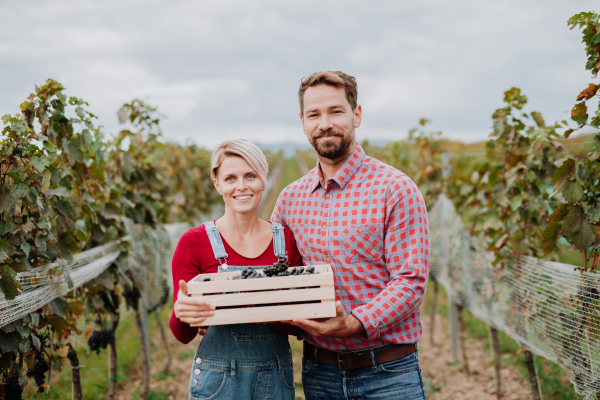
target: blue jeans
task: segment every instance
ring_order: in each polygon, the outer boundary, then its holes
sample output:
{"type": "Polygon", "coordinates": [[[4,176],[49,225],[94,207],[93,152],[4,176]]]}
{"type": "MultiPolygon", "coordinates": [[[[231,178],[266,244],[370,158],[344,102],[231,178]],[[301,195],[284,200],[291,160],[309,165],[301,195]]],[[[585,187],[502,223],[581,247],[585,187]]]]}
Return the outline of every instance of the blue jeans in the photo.
{"type": "Polygon", "coordinates": [[[268,325],[256,324],[211,326],[198,347],[191,370],[189,386],[189,400],[294,400],[295,395],[293,379],[293,364],[287,336],[276,331],[268,325]]]}
{"type": "Polygon", "coordinates": [[[315,364],[314,360],[303,357],[302,362],[302,378],[305,396],[306,400],[329,400],[333,399],[358,400],[426,400],[418,357],[418,351],[401,359],[365,368],[343,371],[333,365],[321,363],[315,364]]]}

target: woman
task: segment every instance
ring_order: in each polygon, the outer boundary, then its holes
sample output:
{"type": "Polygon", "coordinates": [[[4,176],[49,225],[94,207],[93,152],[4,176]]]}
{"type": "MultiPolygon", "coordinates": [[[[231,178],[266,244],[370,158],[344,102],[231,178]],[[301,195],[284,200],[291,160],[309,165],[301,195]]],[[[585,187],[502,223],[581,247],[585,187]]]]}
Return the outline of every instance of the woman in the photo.
{"type": "MultiPolygon", "coordinates": [[[[205,330],[189,326],[200,324],[209,316],[214,314],[215,307],[197,297],[192,298],[187,295],[187,283],[199,274],[241,270],[245,266],[267,266],[286,257],[292,266],[303,265],[292,232],[278,224],[272,224],[258,218],[258,209],[267,180],[268,165],[264,155],[257,146],[245,140],[234,140],[221,143],[213,153],[211,160],[211,173],[214,185],[223,198],[226,213],[220,218],[191,229],[181,237],[173,257],[172,268],[174,287],[180,287],[174,298],[174,312],[171,317],[170,326],[175,337],[183,343],[188,343],[205,330]]],[[[195,356],[189,383],[189,399],[232,399],[239,400],[255,398],[266,399],[294,399],[293,370],[291,352],[286,334],[277,330],[270,324],[236,324],[209,327],[200,343],[195,356]]]]}

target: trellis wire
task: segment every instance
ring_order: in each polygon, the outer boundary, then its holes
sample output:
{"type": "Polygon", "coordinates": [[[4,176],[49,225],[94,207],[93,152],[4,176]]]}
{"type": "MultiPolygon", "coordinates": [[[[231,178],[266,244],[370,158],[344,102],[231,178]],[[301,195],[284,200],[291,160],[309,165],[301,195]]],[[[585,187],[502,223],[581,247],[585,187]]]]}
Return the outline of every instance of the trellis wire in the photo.
{"type": "Polygon", "coordinates": [[[485,240],[469,234],[449,199],[442,194],[429,212],[432,243],[431,264],[431,276],[444,286],[452,303],[467,309],[475,316],[495,328],[503,331],[524,348],[557,364],[565,370],[577,393],[588,399],[595,399],[600,389],[600,273],[577,271],[576,266],[524,256],[513,258],[496,266],[492,265],[494,258],[485,240]]]}

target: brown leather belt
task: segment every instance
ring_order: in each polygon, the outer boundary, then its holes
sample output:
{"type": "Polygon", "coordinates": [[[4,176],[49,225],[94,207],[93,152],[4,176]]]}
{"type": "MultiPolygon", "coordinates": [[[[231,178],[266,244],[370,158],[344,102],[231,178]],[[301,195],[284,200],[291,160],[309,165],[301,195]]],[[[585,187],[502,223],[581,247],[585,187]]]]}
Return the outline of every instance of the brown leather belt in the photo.
{"type": "MultiPolygon", "coordinates": [[[[372,366],[370,350],[354,352],[339,352],[318,348],[304,341],[303,350],[304,357],[310,360],[314,360],[315,356],[315,349],[317,349],[317,361],[324,363],[337,366],[339,369],[344,371],[372,366]]],[[[373,349],[375,365],[401,359],[409,355],[414,353],[416,348],[415,344],[397,344],[377,349],[373,349]]]]}

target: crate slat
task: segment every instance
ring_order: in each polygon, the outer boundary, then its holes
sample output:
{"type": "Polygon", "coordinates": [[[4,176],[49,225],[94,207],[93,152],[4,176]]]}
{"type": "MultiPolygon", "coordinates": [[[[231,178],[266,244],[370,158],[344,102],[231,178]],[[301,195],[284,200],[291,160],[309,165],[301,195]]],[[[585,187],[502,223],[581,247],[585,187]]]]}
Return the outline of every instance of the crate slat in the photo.
{"type": "Polygon", "coordinates": [[[335,302],[331,301],[325,301],[321,303],[300,304],[258,307],[253,309],[247,308],[218,310],[214,316],[208,318],[201,323],[193,326],[202,326],[223,325],[230,324],[234,321],[239,324],[244,323],[272,322],[289,320],[295,318],[329,318],[336,315],[335,306],[335,302]]]}
{"type": "Polygon", "coordinates": [[[239,272],[229,272],[217,274],[203,274],[198,276],[188,283],[188,294],[192,295],[199,294],[230,292],[238,292],[242,291],[246,292],[273,289],[285,289],[289,288],[328,285],[333,285],[334,281],[333,272],[322,272],[317,269],[315,269],[321,273],[317,274],[264,278],[258,279],[249,279],[232,280],[233,275],[239,275],[239,272]],[[204,277],[221,278],[208,282],[201,281],[204,277]]]}
{"type": "Polygon", "coordinates": [[[240,271],[208,274],[199,275],[188,283],[188,292],[191,296],[204,298],[217,307],[213,316],[208,318],[197,326],[205,326],[289,320],[295,318],[329,318],[336,315],[335,304],[334,279],[333,272],[330,265],[317,265],[314,270],[320,274],[297,275],[259,279],[233,279],[240,271]],[[212,281],[204,281],[205,277],[210,277],[212,281]],[[224,309],[220,307],[229,307],[224,309]]]}
{"type": "Polygon", "coordinates": [[[213,305],[217,307],[254,304],[258,304],[281,303],[297,301],[332,300],[335,298],[333,289],[330,285],[316,288],[308,288],[288,290],[282,290],[263,292],[242,293],[219,295],[208,295],[203,297],[213,305]]]}

